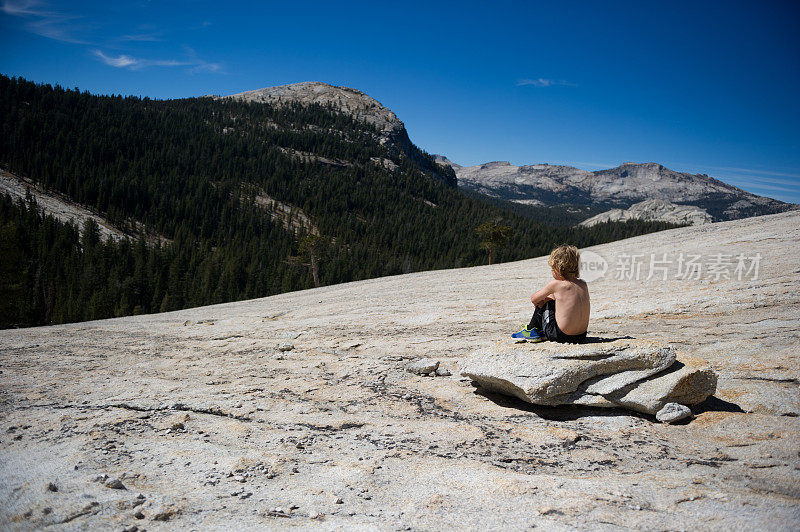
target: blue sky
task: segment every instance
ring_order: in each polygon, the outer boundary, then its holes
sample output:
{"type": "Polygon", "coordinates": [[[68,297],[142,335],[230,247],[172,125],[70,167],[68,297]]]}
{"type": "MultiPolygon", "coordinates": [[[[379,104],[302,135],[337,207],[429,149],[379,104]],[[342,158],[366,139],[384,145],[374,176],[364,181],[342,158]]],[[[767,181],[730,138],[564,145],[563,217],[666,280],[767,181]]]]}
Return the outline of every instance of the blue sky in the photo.
{"type": "Polygon", "coordinates": [[[612,167],[626,161],[657,162],[678,171],[706,173],[752,192],[800,203],[800,1],[578,2],[347,2],[215,2],[199,0],[110,2],[29,0],[0,0],[0,73],[100,93],[129,94],[162,98],[222,94],[303,81],[319,81],[361,89],[394,111],[405,123],[413,142],[430,153],[441,153],[464,166],[502,159],[517,164],[568,164],[591,170],[612,167]]]}

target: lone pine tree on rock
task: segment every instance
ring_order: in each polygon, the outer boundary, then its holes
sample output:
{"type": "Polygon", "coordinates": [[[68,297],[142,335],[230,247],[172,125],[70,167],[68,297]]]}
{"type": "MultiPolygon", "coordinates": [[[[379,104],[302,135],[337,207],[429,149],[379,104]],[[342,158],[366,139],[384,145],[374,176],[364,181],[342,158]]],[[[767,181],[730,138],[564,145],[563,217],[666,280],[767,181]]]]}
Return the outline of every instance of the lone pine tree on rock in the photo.
{"type": "Polygon", "coordinates": [[[494,220],[488,221],[477,227],[476,231],[482,240],[479,245],[480,249],[489,253],[489,265],[491,265],[496,250],[504,244],[510,237],[513,233],[513,229],[509,226],[501,225],[502,218],[495,218],[494,220]]]}

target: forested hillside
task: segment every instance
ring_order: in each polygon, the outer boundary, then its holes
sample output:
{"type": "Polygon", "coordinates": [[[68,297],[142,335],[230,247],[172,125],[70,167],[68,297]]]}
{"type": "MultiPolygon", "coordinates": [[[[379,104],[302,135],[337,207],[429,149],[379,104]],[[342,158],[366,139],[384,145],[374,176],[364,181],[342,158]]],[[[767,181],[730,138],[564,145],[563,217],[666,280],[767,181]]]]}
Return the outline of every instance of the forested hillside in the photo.
{"type": "Polygon", "coordinates": [[[206,98],[161,101],[135,97],[101,96],[0,76],[0,165],[103,214],[110,222],[128,231],[158,233],[172,242],[154,248],[143,240],[101,241],[94,227],[78,228],[57,221],[40,212],[33,200],[14,203],[8,196],[0,201],[0,295],[3,299],[0,326],[38,325],[162,311],[262,296],[314,286],[307,260],[312,252],[318,264],[320,283],[328,284],[421,270],[476,265],[488,261],[475,230],[482,223],[499,218],[514,231],[495,257],[507,261],[545,254],[556,244],[569,242],[584,246],[667,227],[651,223],[605,224],[586,230],[541,224],[463,194],[434,176],[452,172],[415,147],[412,157],[389,144],[380,144],[376,129],[330,108],[313,105],[272,105],[206,98]],[[319,235],[310,248],[306,235],[272,217],[258,198],[271,197],[308,215],[319,235]]]}

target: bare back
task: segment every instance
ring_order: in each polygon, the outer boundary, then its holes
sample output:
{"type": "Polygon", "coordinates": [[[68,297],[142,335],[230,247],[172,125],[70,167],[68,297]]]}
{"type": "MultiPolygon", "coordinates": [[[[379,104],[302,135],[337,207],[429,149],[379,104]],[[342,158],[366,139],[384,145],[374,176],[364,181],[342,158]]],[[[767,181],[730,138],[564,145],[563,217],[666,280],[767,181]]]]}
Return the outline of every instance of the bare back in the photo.
{"type": "Polygon", "coordinates": [[[551,280],[553,284],[551,297],[556,303],[556,322],[564,334],[575,335],[585,333],[588,328],[590,313],[590,301],[587,283],[580,279],[551,280]]]}

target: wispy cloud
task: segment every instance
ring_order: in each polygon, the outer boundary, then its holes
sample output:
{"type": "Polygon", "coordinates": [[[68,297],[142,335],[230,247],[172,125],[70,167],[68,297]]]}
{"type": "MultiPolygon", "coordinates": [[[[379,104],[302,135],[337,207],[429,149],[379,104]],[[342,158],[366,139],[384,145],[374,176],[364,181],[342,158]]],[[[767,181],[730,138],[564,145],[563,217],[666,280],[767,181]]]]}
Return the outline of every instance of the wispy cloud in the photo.
{"type": "MultiPolygon", "coordinates": [[[[780,171],[752,168],[709,166],[703,172],[712,173],[716,176],[721,176],[724,180],[734,182],[739,185],[755,188],[758,187],[767,190],[774,190],[790,192],[796,194],[800,193],[800,173],[791,170],[787,171],[780,171]]],[[[793,201],[798,201],[795,197],[793,201]]]]}
{"type": "Polygon", "coordinates": [[[562,86],[567,86],[574,87],[578,85],[565,80],[560,80],[545,78],[540,78],[533,79],[521,79],[517,81],[516,86],[532,86],[539,87],[562,86]]]}
{"type": "Polygon", "coordinates": [[[221,63],[209,62],[200,58],[194,49],[188,46],[184,46],[184,50],[188,62],[193,66],[189,71],[193,73],[206,72],[222,72],[223,68],[221,63]]]}
{"type": "Polygon", "coordinates": [[[793,168],[781,168],[777,170],[708,165],[699,165],[695,163],[684,163],[672,162],[676,167],[680,167],[680,171],[695,173],[705,173],[730,184],[756,194],[765,195],[789,202],[800,203],[800,172],[793,168]]]}
{"type": "Polygon", "coordinates": [[[735,174],[726,174],[728,175],[722,176],[723,180],[749,190],[762,191],[777,191],[791,193],[796,197],[791,201],[797,201],[797,197],[800,192],[800,181],[796,180],[767,178],[749,175],[735,174]]]}
{"type": "Polygon", "coordinates": [[[24,18],[26,22],[23,26],[25,30],[40,36],[64,42],[79,44],[88,44],[85,40],[76,36],[76,29],[75,21],[83,17],[49,10],[40,0],[4,0],[0,6],[0,12],[13,16],[24,18]]]}
{"type": "Polygon", "coordinates": [[[112,56],[108,56],[99,50],[93,50],[92,53],[107,65],[120,68],[133,68],[138,64],[138,60],[132,57],[126,55],[112,56]]]}
{"type": "Polygon", "coordinates": [[[15,16],[38,16],[42,15],[41,2],[34,0],[4,0],[0,9],[4,13],[15,16]]]}
{"type": "Polygon", "coordinates": [[[149,67],[165,67],[188,66],[190,63],[174,60],[153,60],[137,58],[123,54],[117,56],[107,55],[98,49],[91,52],[100,60],[107,65],[119,68],[126,68],[132,70],[137,70],[149,67]]]}
{"type": "Polygon", "coordinates": [[[190,48],[185,48],[183,56],[177,59],[149,59],[122,53],[118,55],[105,53],[100,48],[120,49],[120,43],[153,42],[162,41],[164,33],[151,25],[140,26],[130,33],[115,37],[96,38],[93,43],[85,37],[93,32],[96,34],[102,24],[87,25],[83,16],[58,11],[52,8],[44,0],[0,0],[0,13],[25,20],[21,28],[37,35],[58,41],[91,46],[91,54],[102,63],[111,67],[132,70],[139,70],[156,67],[184,67],[188,73],[216,73],[223,72],[223,64],[207,61],[201,58],[190,48]]]}
{"type": "Polygon", "coordinates": [[[752,169],[741,168],[733,167],[716,167],[720,170],[726,171],[749,174],[766,175],[780,177],[784,177],[791,178],[800,179],[800,174],[794,173],[778,172],[766,170],[752,169]]]}
{"type": "Polygon", "coordinates": [[[781,179],[771,178],[756,176],[744,176],[743,178],[755,183],[763,183],[800,188],[800,177],[792,179],[781,179]]]}
{"type": "Polygon", "coordinates": [[[163,40],[161,33],[154,32],[152,33],[145,33],[122,35],[117,39],[121,41],[146,42],[158,42],[163,40]]]}
{"type": "Polygon", "coordinates": [[[202,72],[219,72],[223,69],[220,63],[211,63],[195,57],[191,57],[183,60],[169,59],[155,59],[137,58],[126,54],[116,55],[108,55],[99,50],[92,50],[92,54],[105,64],[112,67],[119,68],[124,68],[130,70],[139,70],[154,67],[187,67],[188,71],[193,73],[202,72]]]}
{"type": "Polygon", "coordinates": [[[746,182],[753,190],[763,190],[780,191],[793,193],[797,194],[799,189],[795,188],[778,186],[761,184],[757,183],[750,183],[746,182]]]}
{"type": "Polygon", "coordinates": [[[221,63],[207,62],[202,62],[189,69],[190,72],[195,73],[207,72],[210,73],[224,73],[223,65],[221,63]]]}

